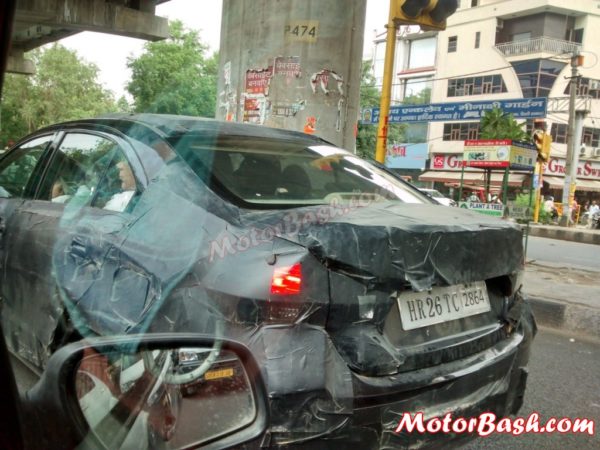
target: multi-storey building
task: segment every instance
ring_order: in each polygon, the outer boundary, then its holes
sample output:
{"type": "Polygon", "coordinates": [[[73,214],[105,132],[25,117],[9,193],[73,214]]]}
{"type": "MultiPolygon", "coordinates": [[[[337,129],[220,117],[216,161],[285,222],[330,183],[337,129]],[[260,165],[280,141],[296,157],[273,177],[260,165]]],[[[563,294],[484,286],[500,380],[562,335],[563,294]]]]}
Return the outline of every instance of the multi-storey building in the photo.
{"type": "MultiPolygon", "coordinates": [[[[559,194],[564,180],[568,111],[569,78],[571,74],[570,59],[575,52],[580,52],[585,58],[583,66],[579,67],[580,78],[578,105],[589,110],[584,123],[581,146],[577,150],[580,157],[579,168],[578,193],[580,197],[589,196],[591,192],[600,191],[600,46],[600,1],[596,0],[477,0],[462,0],[458,11],[448,19],[447,30],[437,33],[435,64],[431,72],[431,103],[437,103],[503,99],[548,97],[547,127],[553,138],[552,158],[545,171],[546,179],[544,189],[559,194]]],[[[454,122],[432,122],[428,124],[428,139],[431,171],[420,177],[421,181],[437,182],[436,187],[447,186],[459,178],[460,160],[464,147],[464,140],[479,138],[479,121],[458,121],[454,122]]],[[[510,182],[517,187],[525,178],[515,174],[510,182]]],[[[397,70],[397,83],[401,82],[402,70],[397,70]]]]}
{"type": "MultiPolygon", "coordinates": [[[[436,81],[433,83],[432,102],[444,102],[543,97],[548,98],[548,112],[546,122],[553,139],[551,160],[547,166],[545,190],[558,194],[564,183],[564,174],[568,115],[566,98],[569,93],[570,59],[577,50],[585,57],[585,64],[578,69],[582,76],[578,93],[591,99],[588,103],[581,99],[577,102],[590,110],[584,124],[582,144],[577,150],[580,154],[578,190],[583,198],[589,191],[600,191],[600,63],[597,52],[600,35],[600,0],[574,0],[567,2],[552,0],[462,0],[460,9],[448,20],[448,28],[438,34],[436,81]]],[[[432,169],[439,168],[446,174],[431,173],[421,179],[449,182],[458,176],[449,169],[459,169],[455,162],[463,151],[463,140],[479,138],[479,123],[463,122],[430,123],[428,136],[432,169]]],[[[516,175],[511,178],[512,184],[518,185],[522,178],[516,175]]]]}

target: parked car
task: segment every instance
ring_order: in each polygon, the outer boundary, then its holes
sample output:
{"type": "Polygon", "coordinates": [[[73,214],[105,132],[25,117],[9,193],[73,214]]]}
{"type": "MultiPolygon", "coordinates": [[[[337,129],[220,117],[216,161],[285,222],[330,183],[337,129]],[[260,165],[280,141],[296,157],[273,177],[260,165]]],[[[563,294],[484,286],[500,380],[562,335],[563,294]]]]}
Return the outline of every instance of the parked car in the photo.
{"type": "Polygon", "coordinates": [[[420,188],[420,190],[428,195],[440,204],[447,206],[455,206],[458,204],[452,199],[448,198],[443,195],[438,191],[434,189],[432,189],[420,188]]]}
{"type": "Polygon", "coordinates": [[[145,114],[121,115],[63,123],[40,130],[21,141],[0,159],[0,199],[2,282],[2,326],[11,352],[42,370],[53,351],[82,337],[173,332],[203,333],[244,342],[257,360],[270,397],[269,445],[301,444],[305,448],[357,443],[363,448],[440,445],[465,436],[446,434],[427,435],[394,433],[402,411],[472,416],[487,410],[500,416],[516,413],[522,402],[527,375],[526,367],[536,326],[528,303],[521,293],[522,248],[521,231],[514,225],[463,210],[439,208],[430,198],[385,169],[310,135],[270,128],[185,117],[145,114]]]}

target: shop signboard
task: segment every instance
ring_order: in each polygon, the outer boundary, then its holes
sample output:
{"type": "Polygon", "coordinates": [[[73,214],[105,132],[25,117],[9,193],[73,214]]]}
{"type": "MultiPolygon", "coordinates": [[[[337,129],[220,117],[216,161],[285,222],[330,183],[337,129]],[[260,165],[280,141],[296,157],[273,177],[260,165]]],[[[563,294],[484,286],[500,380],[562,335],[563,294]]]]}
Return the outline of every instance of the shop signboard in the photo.
{"type": "Polygon", "coordinates": [[[394,169],[418,169],[422,170],[426,168],[429,152],[428,144],[424,143],[415,144],[409,143],[403,143],[399,144],[393,144],[388,146],[385,162],[386,167],[394,169]]]}
{"type": "Polygon", "coordinates": [[[508,168],[518,170],[533,170],[537,157],[537,153],[534,146],[530,144],[508,140],[467,140],[465,143],[463,160],[466,167],[479,168],[508,168]]]}
{"type": "Polygon", "coordinates": [[[463,160],[466,167],[487,168],[504,168],[509,166],[510,162],[510,148],[513,141],[507,140],[467,140],[464,144],[464,151],[463,160]]]}
{"type": "Polygon", "coordinates": [[[535,167],[538,154],[535,145],[522,142],[517,142],[513,141],[511,146],[510,157],[510,169],[532,171],[535,167]]]}
{"type": "MultiPolygon", "coordinates": [[[[587,179],[600,181],[600,161],[590,161],[580,160],[578,163],[577,177],[587,179]]],[[[564,177],[566,169],[566,162],[564,158],[550,158],[547,164],[544,165],[544,175],[564,177]]]]}

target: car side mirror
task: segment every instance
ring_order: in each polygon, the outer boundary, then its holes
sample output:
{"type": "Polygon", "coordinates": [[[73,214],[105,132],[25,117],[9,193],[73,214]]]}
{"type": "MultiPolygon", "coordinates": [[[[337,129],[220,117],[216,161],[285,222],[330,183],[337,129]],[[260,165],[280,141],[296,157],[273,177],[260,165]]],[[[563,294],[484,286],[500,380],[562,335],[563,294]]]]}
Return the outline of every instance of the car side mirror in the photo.
{"type": "Polygon", "coordinates": [[[226,448],[258,439],[265,431],[268,421],[266,393],[259,369],[249,350],[241,343],[192,335],[154,334],[156,335],[95,338],[68,345],[53,354],[41,379],[26,395],[24,416],[48,425],[46,432],[36,437],[30,448],[97,448],[101,449],[188,448],[226,448]]]}

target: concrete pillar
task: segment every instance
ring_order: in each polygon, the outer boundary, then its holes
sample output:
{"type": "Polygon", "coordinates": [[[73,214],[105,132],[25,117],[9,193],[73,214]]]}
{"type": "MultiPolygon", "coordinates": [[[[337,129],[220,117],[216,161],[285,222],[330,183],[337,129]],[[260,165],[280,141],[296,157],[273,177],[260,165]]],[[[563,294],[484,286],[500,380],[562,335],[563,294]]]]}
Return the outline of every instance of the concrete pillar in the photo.
{"type": "Polygon", "coordinates": [[[217,119],[255,123],[314,134],[351,151],[355,149],[355,128],[359,112],[359,94],[366,6],[366,0],[223,0],[217,111],[217,119]]]}
{"type": "Polygon", "coordinates": [[[29,75],[35,74],[35,66],[32,60],[25,59],[23,51],[13,49],[8,57],[6,71],[10,73],[16,73],[20,74],[29,75]]]}

